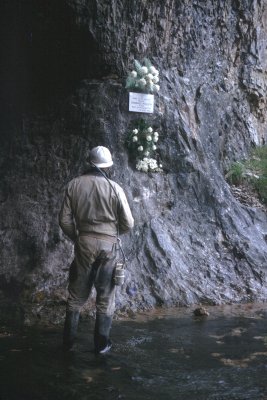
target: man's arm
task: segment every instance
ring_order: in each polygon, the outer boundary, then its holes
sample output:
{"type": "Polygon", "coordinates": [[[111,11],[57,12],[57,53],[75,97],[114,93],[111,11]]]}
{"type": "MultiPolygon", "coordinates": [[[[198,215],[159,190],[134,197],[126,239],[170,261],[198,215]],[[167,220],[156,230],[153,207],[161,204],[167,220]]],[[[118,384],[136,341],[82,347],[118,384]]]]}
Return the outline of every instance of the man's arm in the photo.
{"type": "Polygon", "coordinates": [[[59,216],[59,224],[61,228],[65,235],[71,239],[73,241],[75,241],[77,236],[76,231],[76,230],[71,204],[70,190],[69,187],[66,190],[64,199],[61,208],[59,216]]]}
{"type": "Polygon", "coordinates": [[[132,229],[134,225],[134,220],[124,191],[121,189],[119,192],[119,203],[118,212],[119,232],[121,233],[125,233],[132,229]]]}

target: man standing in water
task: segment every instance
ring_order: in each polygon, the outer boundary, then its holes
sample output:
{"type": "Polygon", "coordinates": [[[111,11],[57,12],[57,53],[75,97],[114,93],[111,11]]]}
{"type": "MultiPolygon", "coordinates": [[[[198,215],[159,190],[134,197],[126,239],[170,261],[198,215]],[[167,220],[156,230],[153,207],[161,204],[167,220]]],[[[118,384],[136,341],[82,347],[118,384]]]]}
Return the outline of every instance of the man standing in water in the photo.
{"type": "Polygon", "coordinates": [[[108,179],[109,169],[113,164],[110,152],[106,147],[99,146],[92,149],[89,156],[91,168],[87,174],[75,178],[68,184],[59,217],[59,223],[62,230],[75,243],[75,256],[70,268],[68,289],[69,293],[66,309],[66,314],[63,337],[63,344],[65,349],[71,349],[75,340],[78,326],[80,310],[89,297],[93,284],[96,289],[96,317],[94,335],[95,352],[102,355],[111,349],[111,342],[109,337],[115,305],[115,287],[113,278],[115,263],[115,254],[118,242],[118,234],[124,233],[133,228],[134,222],[124,191],[117,183],[108,179]]]}

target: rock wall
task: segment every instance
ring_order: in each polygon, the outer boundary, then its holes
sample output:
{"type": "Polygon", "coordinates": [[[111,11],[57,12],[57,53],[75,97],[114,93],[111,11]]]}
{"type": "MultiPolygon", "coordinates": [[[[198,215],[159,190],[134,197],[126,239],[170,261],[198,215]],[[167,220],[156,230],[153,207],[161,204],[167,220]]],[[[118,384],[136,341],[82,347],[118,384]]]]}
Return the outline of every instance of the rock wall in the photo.
{"type": "MultiPolygon", "coordinates": [[[[267,299],[266,277],[267,259],[267,216],[262,210],[241,205],[233,196],[224,178],[225,171],[231,162],[247,156],[252,146],[264,144],[266,140],[266,69],[267,9],[264,0],[233,1],[156,0],[152,3],[141,0],[126,2],[117,0],[13,1],[3,4],[5,21],[3,26],[6,52],[3,77],[0,160],[0,236],[1,240],[0,303],[3,319],[31,323],[37,320],[55,322],[62,321],[66,296],[68,269],[73,253],[72,246],[59,229],[57,221],[65,185],[71,178],[85,171],[88,150],[97,144],[111,148],[115,163],[113,179],[124,187],[135,218],[135,229],[122,240],[129,261],[125,285],[117,294],[117,308],[121,313],[159,306],[186,305],[197,303],[215,304],[237,302],[263,301],[267,299]],[[155,113],[145,115],[145,119],[160,132],[159,150],[164,172],[156,174],[138,172],[128,155],[125,143],[127,132],[139,114],[128,112],[128,95],[125,89],[125,78],[135,59],[147,57],[160,69],[161,89],[155,100],[155,113]],[[17,28],[10,31],[10,22],[17,28]]],[[[85,308],[86,313],[93,313],[94,301],[92,297],[85,308]]]]}

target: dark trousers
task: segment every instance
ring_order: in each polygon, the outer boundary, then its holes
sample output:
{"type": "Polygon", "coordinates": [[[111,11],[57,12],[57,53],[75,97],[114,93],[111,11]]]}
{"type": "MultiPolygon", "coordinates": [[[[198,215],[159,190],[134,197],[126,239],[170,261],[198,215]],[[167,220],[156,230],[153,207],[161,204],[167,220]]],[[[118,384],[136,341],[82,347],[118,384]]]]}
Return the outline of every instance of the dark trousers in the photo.
{"type": "MultiPolygon", "coordinates": [[[[103,240],[98,237],[96,238],[90,235],[81,235],[78,239],[75,245],[75,257],[70,269],[69,284],[68,288],[69,294],[66,311],[66,320],[72,316],[79,314],[81,308],[87,300],[91,292],[93,285],[96,290],[96,318],[94,338],[96,351],[98,351],[105,347],[110,341],[109,337],[115,306],[115,286],[113,280],[113,276],[115,265],[116,248],[115,239],[113,238],[103,240]]],[[[78,325],[77,318],[75,319],[77,327],[73,330],[75,335],[78,325]]]]}

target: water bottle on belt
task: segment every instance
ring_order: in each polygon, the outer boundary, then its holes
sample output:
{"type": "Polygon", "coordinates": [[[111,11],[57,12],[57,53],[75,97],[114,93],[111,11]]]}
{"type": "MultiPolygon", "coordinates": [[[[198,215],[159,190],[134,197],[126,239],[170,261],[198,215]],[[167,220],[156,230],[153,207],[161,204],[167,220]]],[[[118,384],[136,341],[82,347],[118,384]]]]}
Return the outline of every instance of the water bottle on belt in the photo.
{"type": "Polygon", "coordinates": [[[121,262],[116,262],[115,266],[114,277],[114,282],[116,286],[120,286],[123,285],[125,277],[125,271],[124,264],[121,262]]]}

